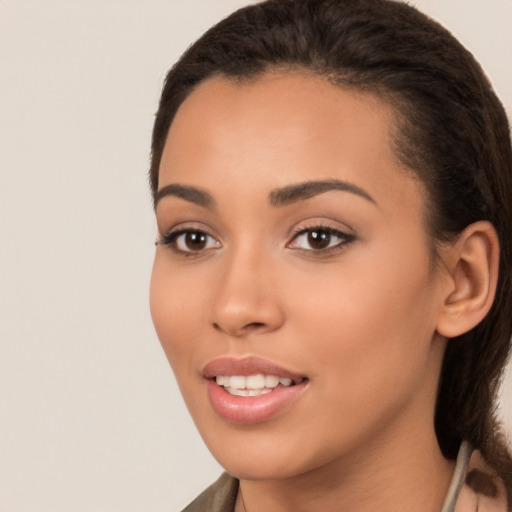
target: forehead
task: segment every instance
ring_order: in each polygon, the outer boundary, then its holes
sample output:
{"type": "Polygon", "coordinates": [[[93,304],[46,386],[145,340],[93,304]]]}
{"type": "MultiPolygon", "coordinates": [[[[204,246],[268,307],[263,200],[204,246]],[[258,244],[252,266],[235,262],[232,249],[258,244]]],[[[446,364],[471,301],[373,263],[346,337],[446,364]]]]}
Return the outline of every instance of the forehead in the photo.
{"type": "MultiPolygon", "coordinates": [[[[371,150],[371,155],[393,158],[392,141],[395,130],[395,117],[393,108],[373,94],[334,85],[326,79],[303,72],[291,72],[269,73],[255,79],[239,81],[217,76],[198,85],[181,105],[171,125],[163,156],[174,158],[191,150],[192,141],[196,150],[201,146],[211,151],[214,147],[226,155],[241,153],[250,145],[263,157],[271,155],[273,150],[291,150],[287,158],[293,161],[293,155],[299,156],[297,149],[302,148],[300,158],[304,158],[308,148],[329,154],[351,147],[352,151],[345,151],[346,156],[358,152],[359,157],[371,150]]],[[[309,156],[315,158],[318,167],[318,156],[309,151],[309,156]]]]}
{"type": "Polygon", "coordinates": [[[220,194],[235,191],[240,197],[244,191],[253,196],[259,191],[266,197],[268,190],[310,180],[338,179],[351,182],[368,191],[374,197],[385,196],[390,209],[394,201],[403,203],[414,196],[415,207],[423,205],[421,186],[402,165],[394,152],[395,112],[392,106],[374,94],[332,84],[327,79],[298,72],[268,73],[255,79],[239,81],[218,77],[207,80],[194,89],[180,107],[171,125],[161,161],[159,188],[174,183],[212,187],[220,194]]]}

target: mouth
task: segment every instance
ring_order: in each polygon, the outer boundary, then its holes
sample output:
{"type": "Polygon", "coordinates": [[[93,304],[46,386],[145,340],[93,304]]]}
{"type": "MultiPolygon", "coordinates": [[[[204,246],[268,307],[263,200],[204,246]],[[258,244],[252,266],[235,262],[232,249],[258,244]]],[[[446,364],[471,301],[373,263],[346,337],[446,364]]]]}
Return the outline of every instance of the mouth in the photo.
{"type": "Polygon", "coordinates": [[[251,357],[242,359],[228,358],[223,358],[212,361],[204,369],[202,373],[204,378],[208,381],[208,395],[212,406],[216,413],[229,422],[241,424],[253,424],[271,419],[289,407],[307,388],[308,378],[285,369],[269,361],[258,358],[251,357]]]}
{"type": "Polygon", "coordinates": [[[301,377],[297,379],[293,379],[288,377],[280,377],[276,375],[252,374],[254,375],[236,375],[232,376],[226,375],[219,375],[215,377],[215,382],[231,395],[246,397],[254,397],[270,393],[278,389],[294,386],[303,382],[305,378],[301,377]]]}

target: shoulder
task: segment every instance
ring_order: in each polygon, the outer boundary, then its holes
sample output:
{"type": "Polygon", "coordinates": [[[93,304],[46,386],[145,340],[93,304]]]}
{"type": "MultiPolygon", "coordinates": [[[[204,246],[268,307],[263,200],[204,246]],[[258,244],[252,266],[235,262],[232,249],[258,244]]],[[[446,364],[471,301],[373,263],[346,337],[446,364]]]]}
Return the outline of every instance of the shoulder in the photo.
{"type": "Polygon", "coordinates": [[[209,487],[184,509],[182,512],[233,512],[236,500],[238,489],[238,480],[224,472],[217,481],[209,487]]]}
{"type": "Polygon", "coordinates": [[[504,483],[496,473],[485,461],[479,452],[475,451],[472,455],[469,463],[464,483],[460,493],[455,512],[507,512],[509,509],[507,503],[507,495],[504,483]]]}

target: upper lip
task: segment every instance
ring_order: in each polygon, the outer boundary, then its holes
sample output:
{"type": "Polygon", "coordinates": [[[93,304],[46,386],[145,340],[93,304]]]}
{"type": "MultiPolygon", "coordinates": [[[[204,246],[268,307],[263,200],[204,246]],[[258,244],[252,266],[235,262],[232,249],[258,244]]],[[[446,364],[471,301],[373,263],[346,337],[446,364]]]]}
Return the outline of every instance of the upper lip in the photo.
{"type": "Polygon", "coordinates": [[[281,367],[275,363],[268,360],[257,357],[234,358],[232,357],[223,357],[210,361],[203,369],[202,374],[204,378],[211,379],[219,375],[226,376],[245,376],[259,374],[276,376],[289,378],[296,382],[303,380],[306,376],[292,372],[281,367]]]}

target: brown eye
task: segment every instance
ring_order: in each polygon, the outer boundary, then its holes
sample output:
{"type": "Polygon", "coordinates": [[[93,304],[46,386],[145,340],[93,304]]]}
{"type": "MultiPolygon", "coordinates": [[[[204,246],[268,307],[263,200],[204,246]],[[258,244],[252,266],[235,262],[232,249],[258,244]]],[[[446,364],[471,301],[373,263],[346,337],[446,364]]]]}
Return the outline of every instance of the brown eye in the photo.
{"type": "Polygon", "coordinates": [[[220,242],[206,232],[200,230],[184,229],[164,235],[160,240],[160,244],[168,246],[178,253],[199,253],[208,249],[220,247],[220,242]]]}
{"type": "Polygon", "coordinates": [[[314,230],[307,232],[307,238],[309,246],[314,249],[319,250],[329,247],[331,240],[331,233],[327,231],[323,230],[314,230]]]}
{"type": "Polygon", "coordinates": [[[345,233],[336,229],[318,227],[314,228],[305,229],[299,232],[288,245],[289,248],[302,250],[322,254],[341,248],[355,239],[354,235],[345,233]]]}
{"type": "Polygon", "coordinates": [[[185,245],[186,249],[195,251],[204,249],[206,247],[208,239],[208,235],[202,232],[188,232],[183,235],[183,244],[185,245]]]}

